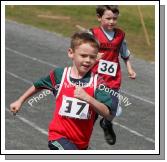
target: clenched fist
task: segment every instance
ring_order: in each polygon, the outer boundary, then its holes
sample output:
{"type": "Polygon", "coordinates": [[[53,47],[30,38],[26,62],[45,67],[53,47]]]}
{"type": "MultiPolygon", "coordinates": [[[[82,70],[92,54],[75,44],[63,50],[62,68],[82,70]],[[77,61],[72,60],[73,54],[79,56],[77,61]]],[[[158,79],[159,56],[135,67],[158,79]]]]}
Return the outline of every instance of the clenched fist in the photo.
{"type": "Polygon", "coordinates": [[[134,70],[132,69],[131,69],[129,70],[128,71],[129,76],[131,79],[135,79],[136,78],[136,74],[134,70]]]}
{"type": "Polygon", "coordinates": [[[16,100],[16,101],[10,104],[10,111],[14,113],[12,114],[16,114],[20,109],[22,104],[19,100],[16,100]]]}
{"type": "Polygon", "coordinates": [[[76,86],[76,88],[74,92],[74,97],[78,98],[79,99],[83,100],[87,102],[89,102],[89,100],[90,96],[86,93],[84,89],[78,86],[76,86]]]}

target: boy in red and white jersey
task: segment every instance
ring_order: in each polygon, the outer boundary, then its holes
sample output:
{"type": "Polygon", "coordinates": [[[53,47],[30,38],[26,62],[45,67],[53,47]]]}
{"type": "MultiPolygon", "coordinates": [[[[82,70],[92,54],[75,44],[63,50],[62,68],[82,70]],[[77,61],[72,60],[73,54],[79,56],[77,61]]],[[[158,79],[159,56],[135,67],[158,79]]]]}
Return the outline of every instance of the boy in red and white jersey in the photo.
{"type": "Polygon", "coordinates": [[[68,51],[68,55],[72,62],[73,63],[71,67],[61,68],[57,68],[50,72],[48,76],[38,80],[21,96],[15,102],[11,103],[10,108],[11,112],[16,113],[20,110],[22,105],[29,97],[43,89],[47,89],[52,90],[56,97],[55,100],[55,109],[53,114],[53,118],[50,123],[49,126],[48,145],[51,150],[78,150],[87,149],[89,145],[90,139],[93,129],[94,123],[96,119],[97,114],[101,115],[108,120],[112,120],[112,109],[111,104],[112,102],[109,93],[98,89],[98,85],[103,83],[98,78],[97,74],[92,74],[91,69],[96,61],[99,48],[99,44],[97,40],[91,34],[87,33],[76,33],[72,36],[71,45],[68,51]]]}
{"type": "MultiPolygon", "coordinates": [[[[100,25],[101,26],[92,28],[89,32],[91,32],[99,42],[100,43],[99,58],[92,69],[93,73],[98,73],[100,77],[102,77],[106,84],[111,90],[116,92],[112,94],[118,94],[120,89],[121,83],[121,69],[119,59],[119,54],[124,61],[127,68],[128,74],[131,79],[135,79],[136,78],[136,74],[131,64],[129,59],[130,53],[127,46],[125,38],[125,34],[124,31],[116,27],[119,14],[119,11],[118,6],[114,5],[100,5],[96,7],[96,12],[99,23],[100,21],[100,25]]],[[[104,130],[105,138],[107,142],[107,143],[112,145],[115,144],[116,140],[116,136],[114,131],[113,128],[112,122],[102,119],[101,118],[100,125],[104,130]]],[[[121,108],[119,104],[119,100],[116,96],[111,94],[113,112],[113,116],[115,116],[117,112],[117,107],[120,111],[121,108]]]]}

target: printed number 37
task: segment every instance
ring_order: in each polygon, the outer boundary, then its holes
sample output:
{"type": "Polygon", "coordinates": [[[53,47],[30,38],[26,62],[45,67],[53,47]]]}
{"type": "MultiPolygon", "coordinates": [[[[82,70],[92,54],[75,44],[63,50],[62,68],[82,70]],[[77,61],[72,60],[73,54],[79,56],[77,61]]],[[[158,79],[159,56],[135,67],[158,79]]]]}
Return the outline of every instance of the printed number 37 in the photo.
{"type": "MultiPolygon", "coordinates": [[[[78,111],[77,111],[76,115],[80,115],[80,114],[86,105],[86,103],[81,102],[77,102],[77,105],[80,106],[78,111]]],[[[67,113],[70,113],[71,111],[72,105],[72,101],[70,100],[66,100],[66,102],[68,105],[67,104],[66,108],[65,112],[67,113]]]]}

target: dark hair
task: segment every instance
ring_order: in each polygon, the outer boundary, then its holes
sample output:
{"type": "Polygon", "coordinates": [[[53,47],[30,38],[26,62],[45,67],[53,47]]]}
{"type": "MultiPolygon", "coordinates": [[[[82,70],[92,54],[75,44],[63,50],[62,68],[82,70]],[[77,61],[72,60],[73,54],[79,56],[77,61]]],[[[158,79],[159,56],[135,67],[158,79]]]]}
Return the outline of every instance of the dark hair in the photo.
{"type": "Polygon", "coordinates": [[[78,33],[74,33],[71,38],[71,47],[75,52],[75,49],[79,46],[84,43],[90,43],[90,45],[98,50],[99,50],[100,47],[99,43],[92,34],[85,32],[76,32],[78,33]]]}
{"type": "Polygon", "coordinates": [[[96,8],[96,12],[97,16],[102,17],[105,11],[107,10],[111,10],[114,14],[118,14],[119,16],[119,10],[118,5],[98,5],[96,8]]]}

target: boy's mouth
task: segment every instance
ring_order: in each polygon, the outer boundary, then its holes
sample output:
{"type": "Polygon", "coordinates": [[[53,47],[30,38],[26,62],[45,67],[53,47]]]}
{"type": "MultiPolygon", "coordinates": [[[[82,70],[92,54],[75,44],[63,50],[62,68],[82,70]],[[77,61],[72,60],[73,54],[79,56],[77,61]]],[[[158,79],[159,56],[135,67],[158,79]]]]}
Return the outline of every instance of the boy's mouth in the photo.
{"type": "Polygon", "coordinates": [[[81,66],[87,69],[88,69],[92,66],[90,65],[83,65],[81,66]]]}
{"type": "Polygon", "coordinates": [[[112,28],[114,27],[114,25],[110,25],[107,27],[112,28]]]}

